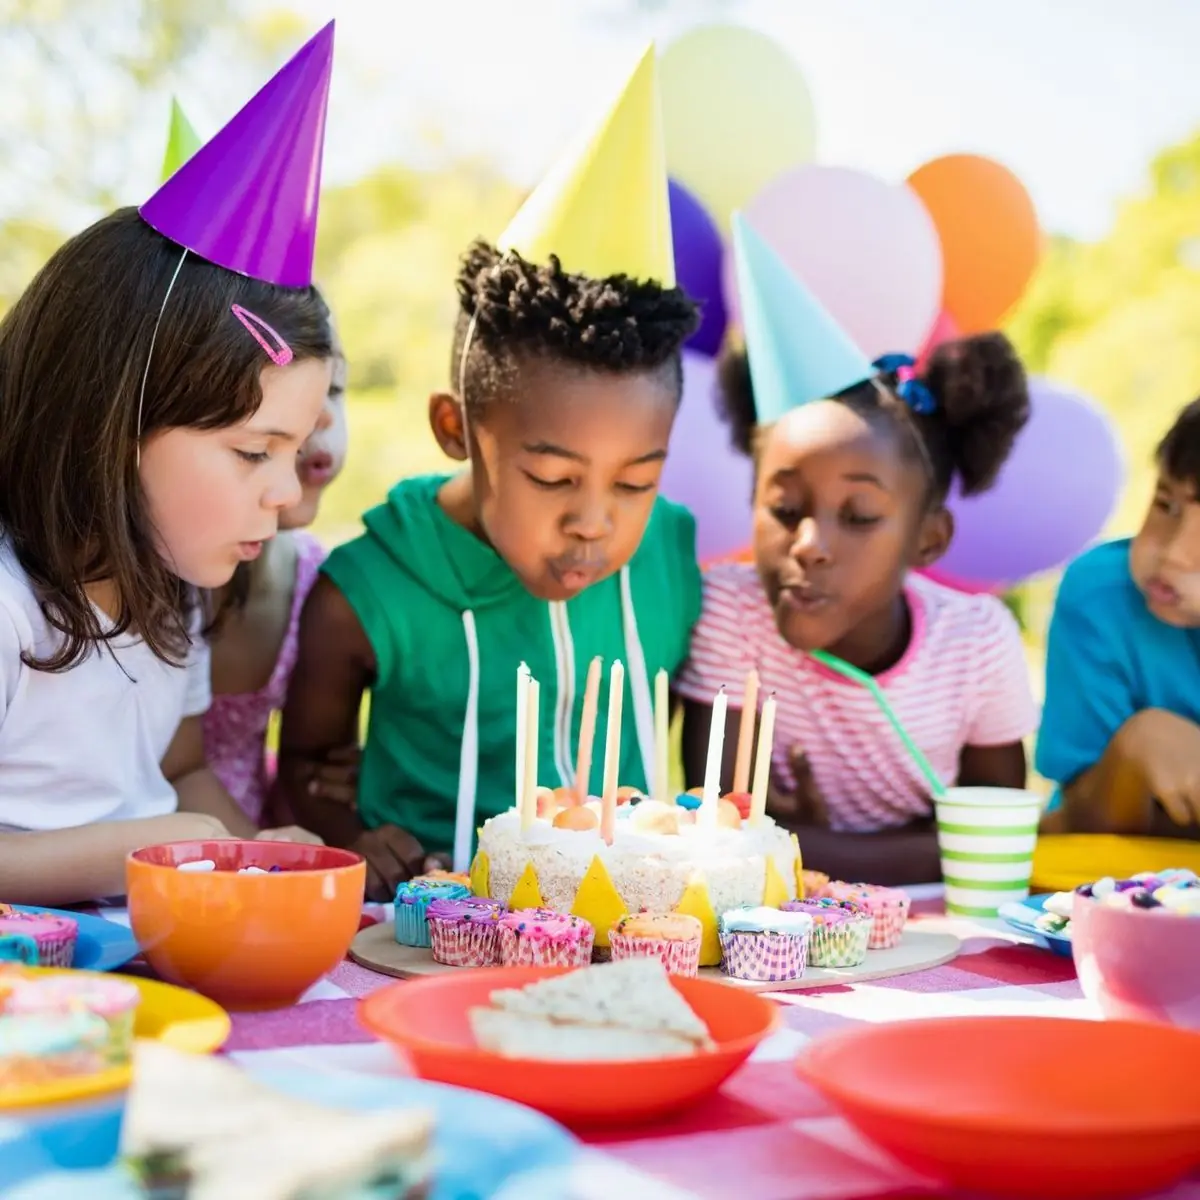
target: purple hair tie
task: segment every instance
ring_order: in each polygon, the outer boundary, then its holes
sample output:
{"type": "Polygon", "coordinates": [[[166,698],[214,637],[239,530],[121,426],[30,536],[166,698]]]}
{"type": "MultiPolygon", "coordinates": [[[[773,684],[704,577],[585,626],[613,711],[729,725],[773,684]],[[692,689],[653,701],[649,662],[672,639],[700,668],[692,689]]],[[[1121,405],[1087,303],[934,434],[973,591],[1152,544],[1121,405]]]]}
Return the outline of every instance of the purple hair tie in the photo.
{"type": "Polygon", "coordinates": [[[294,359],[293,351],[276,330],[261,318],[238,304],[234,304],[230,307],[233,314],[259,344],[274,364],[278,366],[286,366],[294,359]],[[264,331],[278,344],[273,347],[263,335],[264,331]]]}

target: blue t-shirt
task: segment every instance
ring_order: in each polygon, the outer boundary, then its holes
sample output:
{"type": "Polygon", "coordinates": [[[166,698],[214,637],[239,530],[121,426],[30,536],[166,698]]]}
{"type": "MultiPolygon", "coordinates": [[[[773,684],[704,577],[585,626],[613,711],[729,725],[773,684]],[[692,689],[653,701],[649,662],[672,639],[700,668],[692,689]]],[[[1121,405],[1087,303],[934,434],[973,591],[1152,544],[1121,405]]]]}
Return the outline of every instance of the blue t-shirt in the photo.
{"type": "Polygon", "coordinates": [[[1063,787],[1100,760],[1113,736],[1129,717],[1148,708],[1165,709],[1200,724],[1200,629],[1179,628],[1161,622],[1149,610],[1131,576],[1129,566],[1129,538],[1097,546],[1072,563],[1064,575],[1057,597],[1048,637],[1045,699],[1035,761],[1038,772],[1063,787]]]}

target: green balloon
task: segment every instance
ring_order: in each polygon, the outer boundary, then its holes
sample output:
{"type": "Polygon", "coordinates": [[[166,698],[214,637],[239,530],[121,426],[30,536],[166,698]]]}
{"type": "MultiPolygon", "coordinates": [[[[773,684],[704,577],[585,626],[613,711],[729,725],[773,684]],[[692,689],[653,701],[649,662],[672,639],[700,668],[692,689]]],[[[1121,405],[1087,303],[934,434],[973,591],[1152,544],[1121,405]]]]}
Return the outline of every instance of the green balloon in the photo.
{"type": "Polygon", "coordinates": [[[161,178],[163,182],[176,172],[200,147],[201,141],[177,100],[172,98],[169,130],[167,144],[162,166],[161,178]]]}

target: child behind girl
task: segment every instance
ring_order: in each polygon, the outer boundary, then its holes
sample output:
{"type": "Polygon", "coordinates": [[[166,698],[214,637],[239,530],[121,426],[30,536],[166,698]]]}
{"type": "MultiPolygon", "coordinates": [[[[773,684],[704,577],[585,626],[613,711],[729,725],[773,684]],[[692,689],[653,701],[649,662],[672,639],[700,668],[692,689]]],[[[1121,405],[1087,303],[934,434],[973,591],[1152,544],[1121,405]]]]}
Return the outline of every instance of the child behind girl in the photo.
{"type": "MultiPolygon", "coordinates": [[[[780,818],[800,827],[805,864],[837,876],[887,883],[937,879],[939,867],[928,786],[868,691],[808,656],[821,649],[874,676],[901,721],[946,784],[1023,787],[1027,767],[1022,741],[1037,723],[1016,622],[997,598],[953,592],[911,572],[934,563],[948,548],[954,524],[944,504],[953,481],[969,496],[992,484],[1029,412],[1025,375],[1007,339],[994,333],[947,344],[935,351],[922,381],[912,376],[911,360],[874,371],[795,279],[781,307],[776,273],[772,308],[746,306],[748,355],[734,351],[722,365],[723,398],[737,446],[755,456],[754,563],[715,567],[706,575],[703,610],[677,690],[685,698],[684,767],[690,785],[702,781],[713,693],[727,685],[731,707],[739,707],[742,682],[752,667],[779,700],[772,779],[780,818]],[[814,369],[840,338],[840,369],[821,376],[814,369]],[[820,336],[802,326],[806,311],[820,336]]],[[[746,264],[747,230],[738,224],[742,294],[760,282],[746,264]]],[[[764,273],[786,270],[757,239],[752,260],[764,273]]]]}
{"type": "MultiPolygon", "coordinates": [[[[239,565],[230,584],[213,597],[217,615],[209,634],[212,663],[213,702],[204,718],[205,753],[210,767],[254,826],[291,821],[285,806],[277,805],[278,792],[270,789],[265,742],[271,713],[282,708],[297,651],[300,613],[326,553],[318,540],[303,531],[315,521],[324,489],[337,478],[344,464],[347,445],[345,390],[346,361],[341,347],[335,336],[332,378],[327,400],[315,430],[300,452],[298,468],[302,489],[300,501],[280,514],[278,535],[266,543],[259,558],[239,565]]],[[[319,793],[352,802],[357,750],[340,763],[325,764],[313,780],[319,793]]]]}
{"type": "Polygon", "coordinates": [[[1072,830],[1200,838],[1200,689],[1196,685],[1200,658],[1200,403],[1197,399],[1181,412],[1157,450],[1158,480],[1153,500],[1137,535],[1090,549],[1066,570],[1059,589],[1048,638],[1045,705],[1037,750],[1037,770],[1059,785],[1065,826],[1072,830]]]}
{"type": "MultiPolygon", "coordinates": [[[[231,162],[252,197],[271,187],[246,175],[245,138],[222,133],[140,210],[120,209],[65,243],[42,269],[0,324],[0,831],[0,893],[9,901],[66,903],[121,893],[127,853],[148,843],[223,835],[243,817],[204,762],[201,718],[210,698],[198,589],[221,588],[276,532],[280,513],[300,500],[295,457],[317,422],[329,388],[331,340],[327,308],[310,284],[314,214],[308,185],[300,197],[277,193],[269,211],[225,206],[222,223],[212,216],[212,195],[224,195],[231,162]]],[[[284,99],[272,125],[301,122],[278,141],[307,162],[319,162],[320,121],[304,126],[327,92],[332,45],[330,28],[288,66],[287,87],[266,87],[234,121],[284,99]],[[309,74],[315,104],[296,106],[297,72],[309,74]]]]}

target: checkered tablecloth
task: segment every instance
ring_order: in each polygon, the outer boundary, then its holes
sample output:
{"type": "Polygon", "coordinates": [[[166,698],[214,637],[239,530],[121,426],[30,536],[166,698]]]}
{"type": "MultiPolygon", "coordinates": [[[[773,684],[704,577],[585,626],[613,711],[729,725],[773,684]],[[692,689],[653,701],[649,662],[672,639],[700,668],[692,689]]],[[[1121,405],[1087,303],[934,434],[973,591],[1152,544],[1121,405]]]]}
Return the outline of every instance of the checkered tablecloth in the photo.
{"type": "MultiPolygon", "coordinates": [[[[1023,943],[991,923],[953,921],[937,915],[941,902],[927,893],[914,904],[915,919],[934,921],[964,938],[960,955],[952,963],[930,970],[877,982],[776,995],[785,1023],[714,1098],[674,1119],[638,1130],[583,1135],[589,1148],[561,1190],[562,1200],[600,1200],[622,1195],[644,1200],[751,1198],[755,1200],[869,1200],[879,1197],[949,1197],[953,1194],[907,1169],[857,1135],[792,1069],[795,1056],[810,1038],[860,1022],[900,1021],[941,1015],[1036,1014],[1098,1019],[1099,1015],[1082,996],[1070,961],[1023,943]]],[[[389,1049],[371,1038],[355,1021],[355,1000],[394,981],[346,961],[291,1008],[274,1012],[235,1015],[227,1052],[244,1066],[299,1067],[310,1071],[398,1074],[403,1070],[389,1049]]],[[[1200,1200],[1199,1175],[1152,1200],[1200,1200]]],[[[125,921],[124,910],[107,909],[103,916],[125,921]]],[[[377,919],[391,917],[377,906],[366,911],[377,919]]]]}

